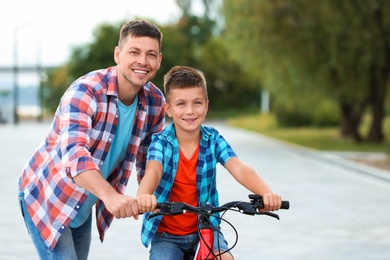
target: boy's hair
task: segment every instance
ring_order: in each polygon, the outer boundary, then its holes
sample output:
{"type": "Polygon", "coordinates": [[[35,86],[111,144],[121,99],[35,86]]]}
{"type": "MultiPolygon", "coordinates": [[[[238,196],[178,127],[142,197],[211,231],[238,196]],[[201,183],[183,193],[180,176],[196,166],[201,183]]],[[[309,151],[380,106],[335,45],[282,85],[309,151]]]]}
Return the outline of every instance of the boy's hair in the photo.
{"type": "Polygon", "coordinates": [[[122,48],[126,39],[129,35],[137,37],[141,37],[145,36],[153,38],[157,40],[158,41],[160,50],[161,50],[162,45],[162,41],[163,35],[159,28],[155,25],[145,20],[133,20],[125,23],[121,28],[120,33],[120,37],[118,43],[118,47],[122,48]]]}
{"type": "Polygon", "coordinates": [[[188,88],[199,87],[203,88],[206,100],[208,99],[207,89],[207,85],[206,80],[202,72],[191,67],[185,66],[175,66],[169,70],[164,76],[164,88],[165,94],[167,101],[169,101],[171,89],[183,89],[188,88]]]}

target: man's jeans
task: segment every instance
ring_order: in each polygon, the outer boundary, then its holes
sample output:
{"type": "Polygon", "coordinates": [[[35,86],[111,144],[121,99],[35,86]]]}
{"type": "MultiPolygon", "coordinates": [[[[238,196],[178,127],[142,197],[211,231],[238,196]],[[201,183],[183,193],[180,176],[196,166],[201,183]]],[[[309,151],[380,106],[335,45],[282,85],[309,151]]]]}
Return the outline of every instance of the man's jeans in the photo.
{"type": "Polygon", "coordinates": [[[22,212],[27,229],[32,239],[38,253],[40,259],[54,260],[58,259],[65,260],[86,260],[88,257],[89,250],[91,242],[91,228],[92,216],[91,214],[84,224],[77,228],[73,228],[67,227],[62,234],[57,244],[53,250],[47,247],[40,235],[39,231],[33,223],[31,218],[27,210],[23,192],[19,192],[19,200],[22,212]]]}

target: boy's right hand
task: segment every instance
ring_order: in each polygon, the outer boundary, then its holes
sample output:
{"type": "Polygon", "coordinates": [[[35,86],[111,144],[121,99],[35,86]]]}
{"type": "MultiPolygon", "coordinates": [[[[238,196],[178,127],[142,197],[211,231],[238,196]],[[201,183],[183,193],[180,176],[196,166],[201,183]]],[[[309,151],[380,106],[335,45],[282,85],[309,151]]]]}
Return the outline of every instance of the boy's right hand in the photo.
{"type": "Polygon", "coordinates": [[[137,200],[139,212],[140,214],[153,211],[155,210],[157,203],[156,197],[154,195],[150,194],[145,194],[137,196],[137,200]]]}

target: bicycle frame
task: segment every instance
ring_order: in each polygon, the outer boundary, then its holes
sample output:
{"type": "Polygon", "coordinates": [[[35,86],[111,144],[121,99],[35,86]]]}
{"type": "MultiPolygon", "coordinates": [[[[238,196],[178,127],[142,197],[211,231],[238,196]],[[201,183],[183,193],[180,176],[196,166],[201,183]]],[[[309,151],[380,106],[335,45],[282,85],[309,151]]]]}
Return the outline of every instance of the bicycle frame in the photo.
{"type": "Polygon", "coordinates": [[[197,260],[204,260],[215,259],[215,257],[213,245],[213,229],[208,218],[204,215],[200,215],[199,223],[198,227],[200,240],[196,251],[194,259],[197,260]]]}

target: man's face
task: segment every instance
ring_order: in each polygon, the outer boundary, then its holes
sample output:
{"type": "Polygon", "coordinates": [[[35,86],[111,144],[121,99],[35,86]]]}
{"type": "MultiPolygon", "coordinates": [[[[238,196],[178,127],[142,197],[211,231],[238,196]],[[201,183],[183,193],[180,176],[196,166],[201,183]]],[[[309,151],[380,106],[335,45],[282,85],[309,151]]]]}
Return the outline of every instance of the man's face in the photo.
{"type": "Polygon", "coordinates": [[[129,83],[131,88],[135,88],[138,90],[142,88],[146,83],[154,78],[158,69],[160,68],[162,58],[162,54],[160,52],[158,40],[148,37],[136,37],[129,35],[126,40],[122,48],[117,47],[115,48],[114,57],[115,61],[118,65],[119,71],[118,79],[120,88],[128,88],[126,87],[129,83]]]}

